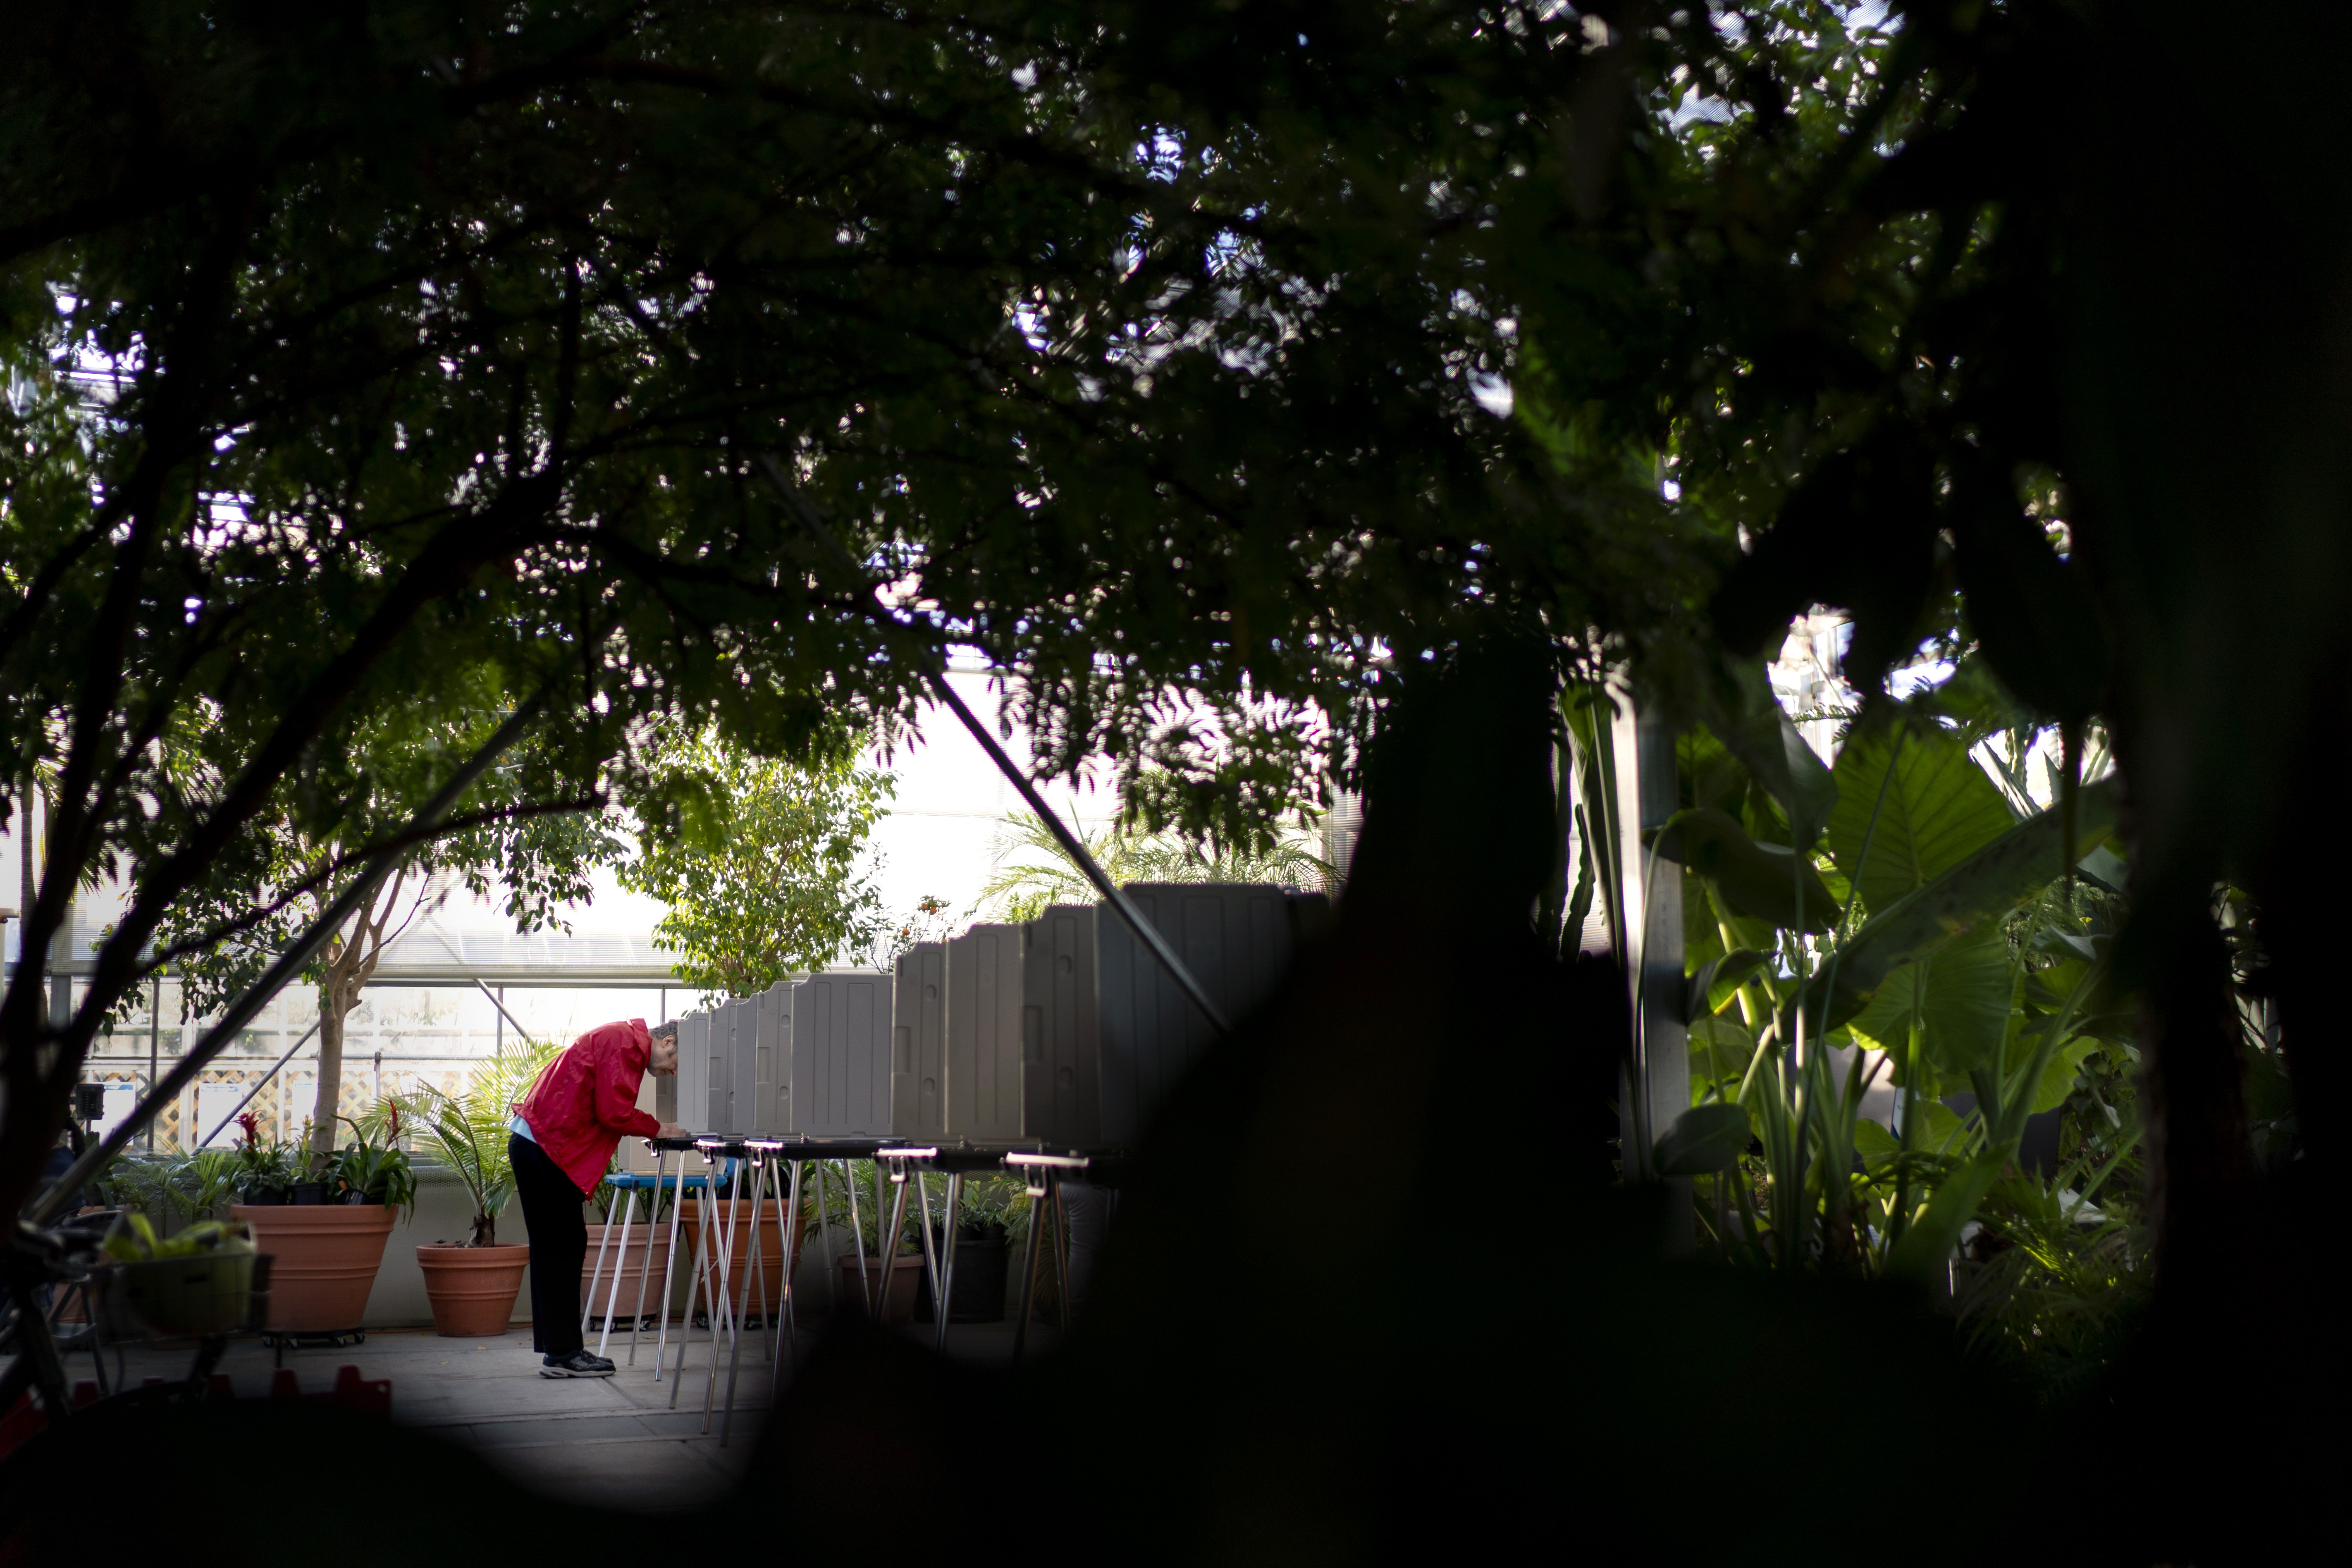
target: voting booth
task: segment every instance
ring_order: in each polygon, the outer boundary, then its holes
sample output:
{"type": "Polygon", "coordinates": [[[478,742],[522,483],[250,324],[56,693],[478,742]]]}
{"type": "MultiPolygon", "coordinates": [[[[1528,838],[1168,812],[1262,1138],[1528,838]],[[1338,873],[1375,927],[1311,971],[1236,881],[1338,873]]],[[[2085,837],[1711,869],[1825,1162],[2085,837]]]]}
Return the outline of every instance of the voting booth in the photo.
{"type": "Polygon", "coordinates": [[[792,982],[782,979],[746,1003],[752,1009],[753,1042],[751,1067],[753,1091],[750,1121],[739,1135],[762,1138],[778,1136],[790,1129],[792,982]]]}
{"type": "Polygon", "coordinates": [[[677,1121],[688,1133],[710,1131],[711,1035],[712,1014],[706,1010],[697,1010],[683,1015],[679,1021],[678,1038],[679,1062],[677,1090],[677,1121]]]}
{"type": "Polygon", "coordinates": [[[891,1135],[913,1141],[933,1141],[945,1137],[946,943],[922,942],[897,959],[894,973],[892,1033],[891,1135]]]}
{"type": "Polygon", "coordinates": [[[891,1136],[891,1058],[892,975],[877,970],[822,972],[793,986],[791,1042],[792,1131],[806,1137],[872,1138],[891,1136]]]}
{"type": "Polygon", "coordinates": [[[1087,1148],[1101,1146],[1100,1033],[1095,907],[1055,905],[1026,925],[1024,954],[1021,1082],[1023,1138],[1042,1140],[1052,1147],[1087,1148]]]}
{"type": "MultiPolygon", "coordinates": [[[[1095,913],[1099,1141],[1106,1145],[1132,1146],[1164,1097],[1211,1043],[1214,1033],[1206,1018],[1114,911],[1097,905],[1095,913]]],[[[1292,894],[1271,885],[1136,884],[1121,889],[1168,942],[1230,1021],[1237,1024],[1267,1000],[1286,973],[1300,941],[1328,920],[1328,904],[1322,895],[1292,894]]]]}
{"type": "Polygon", "coordinates": [[[946,943],[946,1138],[978,1142],[1010,1142],[1022,1137],[1020,1034],[1023,1004],[1024,927],[1006,924],[978,924],[946,943]]]}

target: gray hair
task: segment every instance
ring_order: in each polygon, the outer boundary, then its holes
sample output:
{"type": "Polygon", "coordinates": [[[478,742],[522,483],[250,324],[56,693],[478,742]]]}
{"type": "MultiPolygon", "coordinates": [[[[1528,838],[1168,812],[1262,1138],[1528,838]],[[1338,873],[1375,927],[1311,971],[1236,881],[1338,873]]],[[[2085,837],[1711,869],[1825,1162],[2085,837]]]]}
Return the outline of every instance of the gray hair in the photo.
{"type": "Polygon", "coordinates": [[[673,1019],[651,1026],[648,1032],[651,1038],[656,1040],[666,1039],[676,1040],[678,1026],[677,1021],[673,1019]]]}

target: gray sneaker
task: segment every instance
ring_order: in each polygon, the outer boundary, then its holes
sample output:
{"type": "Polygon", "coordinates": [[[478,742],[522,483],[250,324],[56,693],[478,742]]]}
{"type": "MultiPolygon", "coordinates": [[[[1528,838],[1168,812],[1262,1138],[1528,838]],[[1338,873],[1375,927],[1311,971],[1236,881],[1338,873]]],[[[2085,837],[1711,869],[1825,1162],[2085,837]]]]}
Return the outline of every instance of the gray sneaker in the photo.
{"type": "Polygon", "coordinates": [[[546,1356],[540,1370],[541,1376],[551,1378],[593,1378],[612,1376],[615,1371],[615,1364],[611,1360],[590,1353],[583,1349],[566,1357],[546,1356]]]}

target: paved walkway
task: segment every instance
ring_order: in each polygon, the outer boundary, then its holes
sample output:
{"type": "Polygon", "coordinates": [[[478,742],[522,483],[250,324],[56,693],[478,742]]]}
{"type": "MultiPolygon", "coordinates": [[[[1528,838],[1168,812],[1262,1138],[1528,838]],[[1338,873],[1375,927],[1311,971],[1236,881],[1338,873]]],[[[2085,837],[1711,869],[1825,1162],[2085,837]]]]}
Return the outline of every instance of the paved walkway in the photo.
{"type": "MultiPolygon", "coordinates": [[[[357,1348],[288,1351],[282,1358],[307,1394],[331,1388],[341,1365],[356,1365],[364,1378],[392,1380],[394,1419],[467,1446],[521,1482],[556,1497],[653,1512],[696,1506],[727,1487],[751,1445],[768,1407],[771,1368],[751,1339],[744,1343],[735,1420],[729,1446],[720,1447],[718,1405],[726,1395],[727,1369],[722,1356],[709,1431],[704,1432],[703,1399],[709,1384],[710,1354],[705,1332],[695,1333],[674,1410],[668,1364],[656,1384],[649,1333],[632,1369],[624,1340],[617,1335],[608,1352],[622,1368],[609,1380],[554,1380],[540,1377],[528,1325],[490,1339],[444,1339],[427,1331],[375,1331],[357,1348]]],[[[268,1394],[278,1359],[255,1338],[236,1342],[220,1365],[243,1396],[268,1394]]],[[[950,1353],[960,1360],[1003,1363],[1011,1357],[1012,1324],[958,1325],[951,1331],[950,1353]]],[[[189,1352],[135,1347],[124,1352],[129,1377],[185,1375],[189,1352]]],[[[1032,1354],[1050,1349],[1055,1331],[1036,1324],[1029,1340],[1032,1354]]],[[[85,1357],[69,1368],[69,1376],[89,1378],[90,1363],[85,1357]]],[[[920,1326],[908,1332],[928,1345],[931,1330],[920,1326]]]]}

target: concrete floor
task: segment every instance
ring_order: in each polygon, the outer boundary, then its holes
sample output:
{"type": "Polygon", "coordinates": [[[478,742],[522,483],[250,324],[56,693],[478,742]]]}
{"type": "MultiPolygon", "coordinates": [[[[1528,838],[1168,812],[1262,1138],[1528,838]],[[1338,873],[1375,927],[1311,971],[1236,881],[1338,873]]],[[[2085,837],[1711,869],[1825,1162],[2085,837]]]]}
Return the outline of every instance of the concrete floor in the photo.
{"type": "MultiPolygon", "coordinates": [[[[758,1432],[769,1404],[770,1370],[754,1341],[746,1340],[731,1441],[721,1448],[717,1407],[704,1434],[703,1398],[709,1381],[710,1353],[705,1331],[693,1336],[675,1410],[667,1364],[661,1382],[654,1381],[652,1336],[647,1335],[633,1369],[620,1335],[606,1352],[622,1366],[614,1377],[595,1381],[541,1378],[527,1324],[490,1339],[444,1339],[427,1331],[369,1331],[365,1343],[352,1348],[287,1351],[282,1358],[306,1393],[329,1390],[341,1365],[356,1365],[363,1378],[392,1380],[394,1420],[469,1447],[522,1483],[559,1499],[653,1512],[696,1506],[727,1487],[758,1432]]],[[[234,1342],[220,1365],[243,1397],[267,1394],[279,1361],[254,1337],[234,1342]]],[[[1000,1363],[1010,1359],[1013,1335],[1011,1323],[954,1326],[949,1352],[955,1359],[1000,1363]]],[[[134,1345],[123,1352],[129,1379],[185,1376],[191,1352],[134,1345]]],[[[1033,1324],[1030,1353],[1050,1351],[1055,1331],[1033,1324]]],[[[68,1370],[76,1379],[90,1376],[90,1362],[82,1356],[68,1370]]],[[[727,1371],[722,1353],[716,1398],[725,1400],[727,1371]]],[[[917,1326],[907,1332],[928,1345],[933,1330],[917,1326]]]]}

